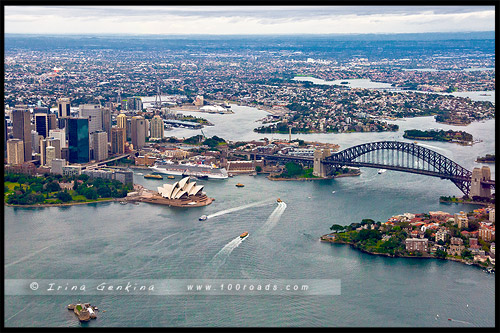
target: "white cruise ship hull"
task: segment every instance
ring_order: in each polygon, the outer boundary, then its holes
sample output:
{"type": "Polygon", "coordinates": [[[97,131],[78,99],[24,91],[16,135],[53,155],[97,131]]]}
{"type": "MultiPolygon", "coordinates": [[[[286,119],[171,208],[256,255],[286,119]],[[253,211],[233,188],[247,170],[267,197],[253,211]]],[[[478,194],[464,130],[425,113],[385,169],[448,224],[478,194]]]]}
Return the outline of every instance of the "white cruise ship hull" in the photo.
{"type": "Polygon", "coordinates": [[[148,167],[156,172],[170,175],[183,176],[203,177],[205,176],[211,179],[224,179],[228,178],[227,172],[224,168],[220,169],[216,169],[208,167],[203,167],[187,165],[166,164],[162,165],[158,165],[154,164],[156,165],[148,167]]]}

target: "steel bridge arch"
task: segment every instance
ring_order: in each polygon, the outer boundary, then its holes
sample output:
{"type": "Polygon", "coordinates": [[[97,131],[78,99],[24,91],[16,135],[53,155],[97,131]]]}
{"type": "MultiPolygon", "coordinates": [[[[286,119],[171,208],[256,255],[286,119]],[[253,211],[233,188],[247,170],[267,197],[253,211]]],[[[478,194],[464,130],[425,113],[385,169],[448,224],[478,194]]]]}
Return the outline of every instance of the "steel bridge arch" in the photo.
{"type": "Polygon", "coordinates": [[[467,197],[470,193],[472,172],[466,169],[450,159],[430,149],[424,147],[417,144],[397,141],[380,141],[361,144],[343,150],[325,158],[322,162],[337,167],[346,165],[351,166],[371,167],[376,168],[385,167],[389,169],[438,177],[451,180],[467,197]],[[422,168],[413,168],[396,165],[365,163],[355,161],[355,159],[370,152],[379,150],[389,150],[402,152],[411,155],[433,167],[435,171],[425,170],[422,162],[422,168]]]}

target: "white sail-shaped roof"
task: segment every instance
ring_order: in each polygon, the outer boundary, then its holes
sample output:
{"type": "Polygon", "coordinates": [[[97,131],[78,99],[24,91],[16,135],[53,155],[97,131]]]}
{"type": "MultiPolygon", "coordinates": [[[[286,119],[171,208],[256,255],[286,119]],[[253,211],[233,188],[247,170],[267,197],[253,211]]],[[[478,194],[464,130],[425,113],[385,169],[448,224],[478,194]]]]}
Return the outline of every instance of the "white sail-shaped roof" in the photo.
{"type": "Polygon", "coordinates": [[[195,195],[199,193],[204,187],[204,185],[200,185],[193,187],[190,192],[189,195],[195,195]]]}
{"type": "Polygon", "coordinates": [[[180,188],[182,188],[186,185],[185,184],[189,182],[190,178],[191,177],[186,177],[182,179],[178,182],[180,188]]]}
{"type": "Polygon", "coordinates": [[[196,186],[196,182],[190,182],[186,184],[183,189],[189,194],[190,194],[190,191],[196,186]]]}

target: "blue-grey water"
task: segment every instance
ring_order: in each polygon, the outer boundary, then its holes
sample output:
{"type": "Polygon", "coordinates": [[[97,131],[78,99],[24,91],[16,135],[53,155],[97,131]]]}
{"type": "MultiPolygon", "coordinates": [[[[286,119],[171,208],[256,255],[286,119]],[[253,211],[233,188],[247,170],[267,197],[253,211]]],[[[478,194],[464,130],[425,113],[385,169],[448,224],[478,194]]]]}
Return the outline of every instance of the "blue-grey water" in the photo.
{"type": "MultiPolygon", "coordinates": [[[[319,326],[346,327],[482,327],[495,325],[495,277],[476,267],[448,261],[379,257],[359,252],[347,246],[319,242],[319,236],[328,232],[332,224],[348,224],[368,218],[384,222],[392,215],[408,212],[416,213],[440,210],[452,213],[472,210],[477,206],[440,204],[438,200],[441,195],[461,195],[460,191],[449,181],[392,171],[379,175],[376,169],[362,169],[361,176],[316,181],[278,182],[270,181],[263,176],[239,176],[225,180],[198,180],[208,195],[216,199],[211,205],[199,208],[180,209],[143,203],[138,205],[111,203],[33,209],[5,208],[5,279],[252,279],[337,279],[341,281],[341,295],[310,296],[236,295],[206,296],[194,295],[158,296],[90,295],[85,297],[68,295],[46,296],[5,296],[4,326],[81,326],[74,314],[66,309],[67,304],[80,300],[97,305],[106,312],[100,312],[97,319],[83,326],[319,326]],[[250,235],[237,246],[227,247],[244,230],[250,235]],[[197,219],[203,213],[211,218],[202,222],[197,219]],[[279,197],[286,203],[280,206],[275,200],[279,197]],[[243,188],[234,187],[237,182],[245,184],[243,188]]],[[[494,152],[494,120],[474,123],[465,127],[436,124],[431,117],[397,121],[401,131],[394,133],[370,133],[293,135],[309,141],[337,142],[343,149],[355,144],[386,139],[401,140],[403,130],[409,128],[460,128],[483,140],[471,147],[439,142],[424,143],[469,169],[482,165],[474,162],[476,156],[494,152]]],[[[260,139],[265,135],[251,132],[266,113],[253,108],[233,106],[234,115],[202,115],[216,124],[203,130],[207,136],[217,135],[230,140],[260,139]]],[[[135,174],[134,181],[150,189],[170,180],[153,180],[135,174]]],[[[180,137],[200,134],[197,130],[175,129],[166,133],[180,137]]]]}

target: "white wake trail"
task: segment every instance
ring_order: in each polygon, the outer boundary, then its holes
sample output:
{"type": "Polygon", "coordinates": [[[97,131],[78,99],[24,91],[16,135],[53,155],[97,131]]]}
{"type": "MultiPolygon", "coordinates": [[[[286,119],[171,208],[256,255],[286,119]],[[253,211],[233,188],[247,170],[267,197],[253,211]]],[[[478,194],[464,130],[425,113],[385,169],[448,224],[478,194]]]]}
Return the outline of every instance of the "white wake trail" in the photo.
{"type": "Polygon", "coordinates": [[[243,241],[245,239],[249,236],[242,238],[239,236],[232,240],[227,244],[214,256],[210,262],[211,265],[216,265],[216,270],[225,263],[227,259],[234,249],[236,249],[243,241]]]}
{"type": "Polygon", "coordinates": [[[208,215],[207,214],[207,219],[208,219],[226,214],[237,211],[257,206],[267,204],[265,203],[269,203],[269,199],[265,201],[257,202],[244,205],[228,209],[224,210],[208,215]]]}
{"type": "Polygon", "coordinates": [[[262,232],[267,232],[271,230],[279,221],[281,216],[284,212],[287,206],[285,202],[280,202],[273,212],[270,215],[264,224],[261,229],[262,232]]]}

